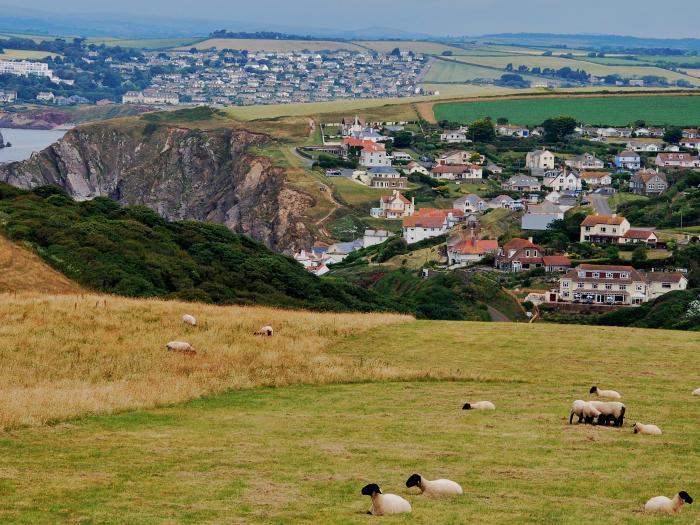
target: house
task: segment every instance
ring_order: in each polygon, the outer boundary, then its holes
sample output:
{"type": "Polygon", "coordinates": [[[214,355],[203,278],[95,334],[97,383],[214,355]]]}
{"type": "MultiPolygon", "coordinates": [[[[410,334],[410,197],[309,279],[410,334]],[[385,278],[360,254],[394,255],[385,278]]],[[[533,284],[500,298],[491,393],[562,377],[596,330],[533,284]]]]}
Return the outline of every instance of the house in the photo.
{"type": "Polygon", "coordinates": [[[573,157],[565,161],[565,165],[577,170],[598,169],[604,168],[604,162],[596,157],[592,154],[588,153],[584,153],[584,154],[573,157]]]}
{"type": "Polygon", "coordinates": [[[407,243],[412,244],[430,238],[439,236],[444,234],[465,218],[465,214],[461,210],[451,209],[421,208],[417,213],[403,220],[403,236],[407,243]]]}
{"type": "Polygon", "coordinates": [[[514,238],[503,245],[499,250],[495,260],[495,266],[498,270],[513,272],[525,271],[543,267],[544,265],[543,259],[544,251],[542,247],[533,243],[532,238],[526,239],[518,238],[514,238]]]}
{"type": "Polygon", "coordinates": [[[659,167],[680,168],[695,168],[700,167],[700,160],[698,156],[694,156],[688,153],[672,153],[659,153],[655,160],[655,165],[659,167]]]}
{"type": "Polygon", "coordinates": [[[449,131],[443,132],[440,136],[440,141],[445,142],[450,144],[463,143],[467,143],[472,141],[468,140],[464,128],[463,130],[449,131]]]}
{"type": "Polygon", "coordinates": [[[545,271],[550,273],[557,272],[564,272],[568,271],[571,267],[571,260],[567,257],[559,255],[546,255],[542,257],[545,271]]]}
{"type": "Polygon", "coordinates": [[[364,129],[365,123],[363,119],[356,115],[355,117],[344,117],[341,122],[342,130],[344,136],[351,136],[360,132],[364,129]]]}
{"type": "Polygon", "coordinates": [[[666,131],[662,128],[636,128],[634,134],[638,137],[647,137],[662,138],[666,131]]]}
{"type": "Polygon", "coordinates": [[[500,209],[502,208],[507,209],[513,209],[514,204],[516,201],[508,195],[499,195],[488,202],[488,209],[500,209]]]}
{"type": "Polygon", "coordinates": [[[448,266],[465,266],[470,263],[480,262],[487,254],[495,254],[499,251],[498,240],[489,240],[477,239],[474,235],[458,242],[447,249],[448,261],[448,266]]]}
{"type": "Polygon", "coordinates": [[[425,175],[429,175],[429,170],[422,165],[417,162],[412,161],[402,169],[409,174],[413,174],[418,173],[425,175]]]}
{"type": "Polygon", "coordinates": [[[629,141],[626,146],[627,149],[636,152],[658,152],[661,150],[661,146],[658,142],[642,141],[629,141]]]}
{"type": "Polygon", "coordinates": [[[436,179],[447,180],[467,180],[478,181],[482,180],[483,172],[482,167],[476,164],[454,165],[450,164],[448,165],[435,165],[431,171],[431,176],[436,179]]]}
{"type": "Polygon", "coordinates": [[[641,169],[641,159],[637,152],[629,150],[624,150],[616,155],[614,163],[617,168],[626,170],[635,171],[641,169]]]}
{"type": "Polygon", "coordinates": [[[54,92],[39,92],[36,97],[36,100],[42,102],[48,102],[50,103],[54,101],[55,97],[53,93],[54,92]]]}
{"type": "Polygon", "coordinates": [[[391,167],[391,159],[387,154],[383,144],[376,144],[370,143],[364,145],[360,155],[360,165],[366,167],[391,167]]]}
{"type": "Polygon", "coordinates": [[[324,275],[330,271],[323,260],[321,256],[313,253],[307,253],[304,249],[300,252],[294,254],[294,259],[298,262],[303,265],[306,270],[315,275],[320,276],[324,275]]]}
{"type": "Polygon", "coordinates": [[[679,142],[680,146],[690,149],[695,149],[700,150],[700,138],[686,138],[688,139],[683,139],[679,142]]]}
{"type": "Polygon", "coordinates": [[[687,289],[688,281],[686,277],[682,273],[676,272],[646,272],[649,300],[653,300],[660,296],[672,291],[683,290],[687,289]]]}
{"type": "Polygon", "coordinates": [[[13,90],[0,90],[0,104],[2,104],[11,103],[15,101],[17,97],[17,92],[13,90]]]}
{"type": "Polygon", "coordinates": [[[381,229],[380,230],[366,229],[364,233],[363,240],[363,248],[368,248],[368,247],[380,244],[384,242],[393,236],[391,232],[381,229]]]}
{"type": "Polygon", "coordinates": [[[668,182],[666,176],[663,172],[653,171],[640,171],[631,177],[629,184],[630,190],[633,193],[639,195],[654,196],[658,196],[664,193],[668,188],[668,182]]]}
{"type": "Polygon", "coordinates": [[[682,130],[682,138],[687,139],[689,139],[700,138],[700,132],[698,129],[692,128],[687,128],[682,130]]]}
{"type": "Polygon", "coordinates": [[[485,156],[471,151],[459,150],[453,150],[442,155],[435,161],[439,165],[464,165],[476,163],[477,164],[481,164],[485,161],[485,156]]]}
{"type": "Polygon", "coordinates": [[[396,151],[395,150],[391,156],[391,159],[396,162],[408,162],[412,161],[412,157],[408,154],[404,152],[396,151]]]}
{"type": "Polygon", "coordinates": [[[508,124],[504,124],[502,125],[498,125],[494,128],[497,135],[502,136],[522,138],[528,138],[530,135],[530,130],[527,128],[521,126],[508,124]]]}
{"type": "Polygon", "coordinates": [[[526,167],[531,170],[552,170],[555,166],[555,159],[554,154],[547,150],[536,150],[528,153],[526,156],[526,167]]]}
{"type": "Polygon", "coordinates": [[[564,302],[598,305],[639,305],[649,300],[648,284],[644,275],[630,266],[621,266],[582,264],[563,275],[559,281],[559,299],[564,302]]]}
{"type": "Polygon", "coordinates": [[[489,162],[485,169],[492,173],[496,174],[500,174],[503,172],[503,168],[491,162],[489,162]]]}
{"type": "Polygon", "coordinates": [[[415,203],[414,199],[409,200],[401,194],[398,190],[394,190],[391,195],[380,197],[380,204],[378,208],[371,208],[370,215],[375,218],[380,218],[393,220],[400,219],[411,216],[415,211],[415,203]]]}
{"type": "Polygon", "coordinates": [[[566,211],[560,206],[549,201],[545,200],[542,204],[529,206],[527,211],[523,216],[521,220],[521,228],[524,230],[537,230],[542,231],[547,229],[551,223],[557,220],[562,220],[566,211]]]}
{"type": "Polygon", "coordinates": [[[586,183],[588,187],[606,186],[610,186],[612,183],[612,178],[610,172],[603,172],[584,171],[580,173],[581,180],[586,183]]]}
{"type": "Polygon", "coordinates": [[[456,199],[453,203],[453,208],[461,210],[466,214],[483,212],[489,208],[488,203],[475,194],[469,194],[456,199]]]}
{"type": "Polygon", "coordinates": [[[571,191],[580,192],[582,188],[582,184],[581,179],[577,172],[571,171],[567,173],[566,170],[559,171],[559,170],[546,172],[543,182],[543,186],[559,191],[571,191]]]}
{"type": "Polygon", "coordinates": [[[653,229],[648,229],[630,228],[620,239],[620,244],[631,244],[644,243],[654,248],[658,242],[658,238],[653,229]]]}
{"type": "Polygon", "coordinates": [[[537,192],[541,190],[542,186],[538,179],[530,176],[517,175],[512,177],[507,181],[502,184],[502,188],[509,191],[530,192],[537,192]]]}
{"type": "Polygon", "coordinates": [[[586,242],[604,244],[620,244],[622,238],[627,231],[631,228],[630,224],[624,217],[614,214],[612,215],[589,215],[582,222],[580,228],[580,242],[586,242]]]}
{"type": "Polygon", "coordinates": [[[402,176],[397,170],[389,166],[381,166],[372,168],[368,171],[369,181],[368,185],[372,188],[387,189],[407,189],[407,178],[402,176]]]}
{"type": "Polygon", "coordinates": [[[363,239],[355,239],[357,240],[346,242],[339,242],[329,246],[325,253],[324,258],[325,264],[333,264],[341,262],[351,253],[362,248],[364,243],[363,239]]]}

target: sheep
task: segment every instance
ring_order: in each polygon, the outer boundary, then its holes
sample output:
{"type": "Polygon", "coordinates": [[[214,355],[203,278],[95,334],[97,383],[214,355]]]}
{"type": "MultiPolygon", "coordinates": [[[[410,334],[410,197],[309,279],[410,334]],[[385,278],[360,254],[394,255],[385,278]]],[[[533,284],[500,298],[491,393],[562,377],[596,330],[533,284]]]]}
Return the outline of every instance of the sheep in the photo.
{"type": "Polygon", "coordinates": [[[582,400],[577,400],[573,402],[570,417],[570,424],[572,424],[574,415],[578,415],[578,423],[584,422],[588,424],[592,424],[595,418],[600,417],[600,411],[598,410],[589,403],[582,400]]]}
{"type": "Polygon", "coordinates": [[[184,314],[182,318],[182,322],[185,324],[195,327],[197,326],[197,321],[195,317],[191,315],[187,314],[184,314]]]}
{"type": "Polygon", "coordinates": [[[700,396],[700,388],[698,388],[694,390],[693,393],[694,396],[700,396]]]}
{"type": "Polygon", "coordinates": [[[653,497],[647,501],[644,508],[645,512],[658,512],[670,514],[677,514],[680,510],[684,503],[692,504],[693,500],[691,496],[685,491],[681,491],[675,495],[673,499],[663,496],[653,497]]]}
{"type": "Polygon", "coordinates": [[[412,474],[406,482],[406,487],[408,488],[416,486],[420,489],[422,494],[431,495],[454,495],[463,494],[463,489],[459,484],[453,481],[445,479],[432,480],[428,480],[417,474],[412,474]]]}
{"type": "Polygon", "coordinates": [[[410,503],[400,496],[392,494],[383,494],[377,484],[371,483],[362,488],[361,494],[372,497],[372,505],[367,513],[375,516],[408,513],[412,511],[410,503]]]}
{"type": "Polygon", "coordinates": [[[273,334],[273,329],[271,326],[267,325],[265,326],[264,326],[254,333],[254,335],[259,336],[272,336],[273,334]]]}
{"type": "Polygon", "coordinates": [[[592,386],[589,393],[596,394],[600,397],[604,397],[606,398],[619,400],[623,397],[617,392],[613,390],[599,390],[597,386],[592,386]]]}
{"type": "Polygon", "coordinates": [[[600,412],[598,419],[598,425],[609,425],[612,420],[614,426],[621,427],[624,421],[624,416],[626,409],[625,405],[619,402],[611,402],[589,401],[587,402],[600,412]]]}
{"type": "Polygon", "coordinates": [[[495,406],[492,402],[488,401],[481,401],[473,403],[465,403],[462,408],[464,410],[495,410],[495,406]]]}
{"type": "Polygon", "coordinates": [[[189,343],[178,341],[171,341],[166,344],[166,348],[170,351],[175,352],[179,352],[188,355],[196,355],[196,350],[189,343]]]}
{"type": "Polygon", "coordinates": [[[662,433],[661,429],[657,426],[652,424],[644,424],[636,422],[633,427],[633,431],[635,434],[640,433],[638,434],[655,435],[661,435],[662,433]]]}

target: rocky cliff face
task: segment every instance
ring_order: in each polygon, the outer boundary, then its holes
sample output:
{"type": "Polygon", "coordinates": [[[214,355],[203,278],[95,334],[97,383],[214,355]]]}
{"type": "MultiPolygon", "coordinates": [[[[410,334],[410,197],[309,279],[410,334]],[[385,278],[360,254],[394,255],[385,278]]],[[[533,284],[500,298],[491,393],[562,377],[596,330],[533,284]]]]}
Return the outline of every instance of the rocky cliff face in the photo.
{"type": "Polygon", "coordinates": [[[24,162],[0,166],[0,180],[22,188],[29,188],[49,184],[60,186],[77,199],[84,200],[104,195],[126,205],[144,205],[155,210],[167,218],[176,220],[189,219],[222,223],[236,232],[248,234],[275,250],[282,251],[311,246],[314,238],[302,220],[306,209],[314,205],[313,198],[287,184],[284,170],[274,166],[269,158],[254,155],[250,149],[263,147],[271,140],[265,135],[238,129],[194,130],[162,125],[149,127],[128,122],[119,124],[103,123],[74,129],[58,142],[24,162]]]}

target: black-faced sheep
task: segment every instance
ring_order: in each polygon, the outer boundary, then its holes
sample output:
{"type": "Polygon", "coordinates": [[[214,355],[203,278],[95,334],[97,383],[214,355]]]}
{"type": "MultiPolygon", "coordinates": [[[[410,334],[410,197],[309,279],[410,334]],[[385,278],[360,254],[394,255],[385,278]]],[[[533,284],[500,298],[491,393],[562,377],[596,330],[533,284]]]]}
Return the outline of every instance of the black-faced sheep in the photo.
{"type": "Polygon", "coordinates": [[[495,406],[492,402],[488,401],[478,401],[480,402],[469,403],[465,403],[462,408],[465,410],[495,410],[495,406]]]}
{"type": "Polygon", "coordinates": [[[186,355],[196,355],[196,350],[190,344],[186,342],[176,341],[172,341],[168,343],[167,342],[166,347],[169,351],[182,353],[186,355]]]}
{"type": "Polygon", "coordinates": [[[445,479],[432,480],[428,480],[417,474],[412,474],[406,482],[406,487],[418,487],[421,491],[422,494],[431,495],[454,495],[463,494],[463,489],[459,484],[453,481],[445,479]]]}
{"type": "Polygon", "coordinates": [[[392,494],[383,494],[378,485],[374,484],[369,484],[362,488],[362,495],[370,496],[372,500],[372,505],[367,513],[379,516],[406,513],[410,513],[412,509],[410,503],[400,496],[392,494]]]}
{"type": "Polygon", "coordinates": [[[662,431],[658,426],[651,424],[644,424],[637,422],[633,426],[633,431],[635,434],[640,433],[638,434],[653,435],[662,435],[662,431]]]}
{"type": "Polygon", "coordinates": [[[589,401],[588,403],[600,412],[598,419],[598,425],[608,425],[613,422],[613,426],[620,427],[623,425],[626,408],[625,405],[619,402],[611,402],[589,401]]]}
{"type": "Polygon", "coordinates": [[[592,386],[590,390],[590,394],[595,394],[601,397],[618,400],[623,397],[617,392],[613,390],[601,390],[596,386],[592,386]]]}
{"type": "Polygon", "coordinates": [[[185,324],[195,327],[197,326],[197,321],[195,317],[191,315],[187,314],[184,314],[182,318],[182,322],[185,324]]]}
{"type": "Polygon", "coordinates": [[[267,325],[265,326],[264,326],[254,333],[254,335],[259,336],[272,336],[274,332],[272,327],[268,325],[267,325]]]}
{"type": "Polygon", "coordinates": [[[572,424],[574,415],[578,416],[578,423],[584,422],[587,424],[593,424],[595,419],[600,416],[600,412],[588,402],[581,400],[577,400],[573,402],[570,417],[569,423],[572,424]]]}
{"type": "Polygon", "coordinates": [[[673,499],[663,496],[659,496],[649,499],[645,505],[645,512],[654,513],[658,513],[677,514],[680,510],[684,503],[692,504],[693,500],[686,491],[682,491],[675,495],[673,499]]]}

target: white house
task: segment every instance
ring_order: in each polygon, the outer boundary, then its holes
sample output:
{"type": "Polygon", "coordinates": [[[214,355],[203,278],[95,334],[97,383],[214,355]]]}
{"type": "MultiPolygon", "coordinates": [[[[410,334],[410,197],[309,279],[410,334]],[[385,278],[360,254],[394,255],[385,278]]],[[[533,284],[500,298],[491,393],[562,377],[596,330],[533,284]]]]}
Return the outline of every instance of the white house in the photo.
{"type": "Polygon", "coordinates": [[[475,194],[470,194],[457,198],[453,203],[453,208],[461,210],[466,214],[477,213],[483,212],[489,208],[488,203],[475,194]]]}
{"type": "Polygon", "coordinates": [[[645,141],[629,141],[626,146],[627,149],[636,152],[657,152],[661,151],[661,144],[657,142],[645,141]]]}
{"type": "Polygon", "coordinates": [[[449,266],[466,266],[467,264],[481,261],[486,255],[491,254],[495,255],[499,251],[498,240],[485,240],[472,237],[461,240],[452,246],[448,246],[447,253],[449,266]]]}
{"type": "Polygon", "coordinates": [[[565,171],[552,171],[546,173],[543,182],[543,186],[551,188],[558,191],[581,191],[582,187],[581,177],[576,172],[572,171],[567,172],[565,171]]]}
{"type": "Polygon", "coordinates": [[[368,144],[362,148],[360,156],[360,165],[367,167],[391,167],[391,159],[387,154],[385,148],[382,144],[368,144]]]}
{"type": "Polygon", "coordinates": [[[440,141],[445,142],[450,144],[463,143],[467,143],[472,141],[467,139],[466,132],[465,134],[466,129],[461,129],[454,131],[446,131],[440,135],[440,141]]]}
{"type": "Polygon", "coordinates": [[[416,214],[403,220],[403,236],[408,244],[416,243],[425,239],[436,237],[445,234],[453,227],[465,218],[465,214],[461,210],[452,209],[448,210],[428,208],[423,208],[416,214]]]}
{"type": "Polygon", "coordinates": [[[394,190],[391,195],[380,197],[380,206],[377,208],[372,208],[370,213],[372,217],[376,218],[391,219],[402,219],[411,216],[415,211],[415,203],[414,199],[409,200],[401,194],[398,190],[394,190]]]}
{"type": "Polygon", "coordinates": [[[553,153],[547,150],[536,150],[528,153],[526,156],[526,168],[533,170],[552,170],[555,166],[555,158],[553,153]]]}
{"type": "Polygon", "coordinates": [[[368,229],[364,231],[363,242],[363,248],[368,248],[368,247],[380,244],[384,242],[393,236],[393,234],[386,230],[376,230],[368,229]]]}

